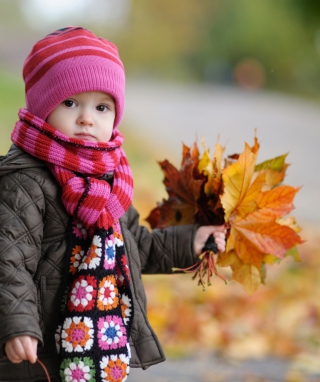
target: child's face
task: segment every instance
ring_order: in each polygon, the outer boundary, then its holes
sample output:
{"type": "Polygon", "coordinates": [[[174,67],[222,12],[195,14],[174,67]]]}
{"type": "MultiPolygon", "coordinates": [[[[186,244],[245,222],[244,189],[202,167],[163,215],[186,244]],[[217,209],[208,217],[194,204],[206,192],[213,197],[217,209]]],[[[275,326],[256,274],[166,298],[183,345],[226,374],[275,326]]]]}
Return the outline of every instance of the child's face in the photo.
{"type": "Polygon", "coordinates": [[[103,92],[95,92],[85,92],[74,95],[65,100],[52,111],[47,118],[48,123],[60,132],[69,137],[95,142],[108,142],[112,135],[115,116],[115,103],[113,97],[103,92]]]}

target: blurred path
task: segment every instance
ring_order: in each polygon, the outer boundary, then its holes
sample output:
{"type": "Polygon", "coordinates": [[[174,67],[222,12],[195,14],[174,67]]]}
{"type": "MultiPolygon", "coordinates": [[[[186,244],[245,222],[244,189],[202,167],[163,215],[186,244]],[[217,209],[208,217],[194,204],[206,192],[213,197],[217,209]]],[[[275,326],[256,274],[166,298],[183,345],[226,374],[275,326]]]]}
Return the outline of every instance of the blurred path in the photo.
{"type": "Polygon", "coordinates": [[[188,358],[179,360],[168,360],[164,363],[153,366],[144,371],[140,369],[131,369],[128,382],[227,382],[282,382],[286,381],[299,382],[320,382],[320,374],[302,373],[290,367],[289,362],[272,358],[257,360],[230,361],[211,355],[206,355],[201,357],[188,358]]]}
{"type": "Polygon", "coordinates": [[[320,204],[319,200],[320,184],[319,153],[320,137],[320,106],[299,99],[266,92],[251,92],[233,88],[227,88],[215,85],[181,85],[132,80],[127,82],[125,122],[137,130],[137,134],[157,146],[156,152],[163,151],[163,155],[154,160],[167,159],[178,166],[181,159],[182,142],[189,146],[198,138],[203,137],[206,143],[212,150],[220,135],[219,142],[226,147],[226,154],[243,152],[245,140],[252,145],[256,128],[258,138],[261,145],[258,160],[260,162],[289,152],[287,160],[291,165],[287,172],[286,183],[296,187],[304,185],[295,198],[296,209],[293,214],[301,225],[301,220],[320,225],[320,204]]]}
{"type": "Polygon", "coordinates": [[[284,381],[287,370],[287,365],[276,360],[254,361],[248,361],[241,363],[229,363],[224,360],[213,357],[209,360],[207,356],[204,360],[198,359],[171,360],[166,362],[167,364],[160,364],[152,367],[144,371],[140,371],[132,370],[130,374],[129,381],[134,382],[173,382],[225,382],[260,381],[277,382],[284,381]]]}

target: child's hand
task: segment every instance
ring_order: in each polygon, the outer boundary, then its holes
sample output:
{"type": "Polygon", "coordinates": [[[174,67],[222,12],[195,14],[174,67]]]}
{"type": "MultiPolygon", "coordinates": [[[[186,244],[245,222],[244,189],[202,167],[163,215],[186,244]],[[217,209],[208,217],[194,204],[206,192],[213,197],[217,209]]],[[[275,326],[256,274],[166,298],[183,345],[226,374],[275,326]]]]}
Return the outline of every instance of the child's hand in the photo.
{"type": "Polygon", "coordinates": [[[30,336],[20,336],[11,339],[6,343],[5,348],[6,353],[9,360],[13,363],[19,363],[23,361],[23,360],[27,360],[31,362],[31,363],[35,363],[37,359],[37,348],[38,340],[30,336]]]}
{"type": "Polygon", "coordinates": [[[213,236],[219,252],[223,252],[225,251],[226,241],[226,234],[227,230],[225,225],[221,225],[219,226],[200,226],[197,231],[195,236],[194,243],[194,247],[196,255],[200,255],[205,244],[209,236],[212,234],[213,236]]]}

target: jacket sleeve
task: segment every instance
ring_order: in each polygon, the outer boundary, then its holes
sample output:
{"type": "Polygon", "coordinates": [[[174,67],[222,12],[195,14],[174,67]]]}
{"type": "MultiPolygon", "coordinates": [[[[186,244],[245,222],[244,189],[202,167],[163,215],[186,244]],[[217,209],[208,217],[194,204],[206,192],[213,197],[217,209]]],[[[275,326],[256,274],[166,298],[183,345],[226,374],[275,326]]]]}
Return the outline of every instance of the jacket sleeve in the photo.
{"type": "Polygon", "coordinates": [[[42,336],[39,324],[37,305],[37,288],[33,281],[33,277],[36,271],[41,252],[41,244],[43,232],[43,220],[45,205],[43,194],[38,183],[23,173],[15,172],[1,177],[0,200],[0,323],[0,344],[4,344],[11,338],[23,335],[28,335],[36,338],[42,343],[42,336]]]}
{"type": "Polygon", "coordinates": [[[197,257],[194,252],[194,238],[196,230],[199,227],[195,225],[188,225],[174,226],[163,229],[155,229],[151,232],[145,227],[139,224],[139,215],[135,209],[131,207],[128,212],[128,217],[127,226],[133,236],[138,246],[141,265],[142,273],[146,274],[157,273],[172,273],[172,267],[185,268],[197,263],[197,257]]]}

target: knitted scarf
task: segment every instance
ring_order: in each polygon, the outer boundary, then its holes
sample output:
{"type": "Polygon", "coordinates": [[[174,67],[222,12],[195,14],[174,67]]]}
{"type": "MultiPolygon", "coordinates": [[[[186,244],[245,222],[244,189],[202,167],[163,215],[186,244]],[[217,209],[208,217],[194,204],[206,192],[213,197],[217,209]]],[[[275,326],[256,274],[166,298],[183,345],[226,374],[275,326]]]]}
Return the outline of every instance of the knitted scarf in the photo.
{"type": "Polygon", "coordinates": [[[42,120],[30,113],[25,109],[20,109],[19,114],[20,119],[16,124],[11,136],[13,142],[20,148],[41,160],[45,161],[62,188],[62,201],[68,213],[72,218],[68,254],[69,267],[61,317],[61,325],[58,329],[57,334],[61,358],[60,375],[62,381],[75,382],[92,382],[97,381],[122,382],[126,380],[129,372],[130,354],[129,340],[133,311],[129,273],[119,219],[130,206],[133,193],[133,184],[131,170],[122,147],[123,137],[116,128],[109,143],[95,143],[67,137],[42,120]],[[113,172],[112,185],[105,180],[105,174],[113,172]]]}

